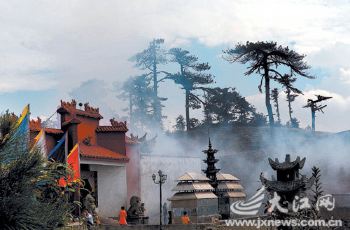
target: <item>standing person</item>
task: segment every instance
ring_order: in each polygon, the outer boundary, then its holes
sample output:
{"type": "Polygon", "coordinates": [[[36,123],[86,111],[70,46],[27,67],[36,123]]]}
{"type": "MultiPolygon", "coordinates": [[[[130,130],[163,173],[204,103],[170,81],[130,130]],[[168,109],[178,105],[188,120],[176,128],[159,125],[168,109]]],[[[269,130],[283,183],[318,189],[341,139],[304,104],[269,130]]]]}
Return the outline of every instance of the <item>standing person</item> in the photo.
{"type": "Polygon", "coordinates": [[[168,203],[164,202],[163,207],[163,223],[166,224],[168,223],[168,209],[167,204],[168,203]]]}
{"type": "Polygon", "coordinates": [[[186,210],[185,212],[184,210],[183,215],[181,218],[182,224],[190,224],[190,220],[189,215],[188,217],[186,210]]]}
{"type": "Polygon", "coordinates": [[[127,218],[127,213],[124,206],[122,206],[120,211],[119,214],[119,224],[122,225],[127,225],[126,216],[127,218]]]}

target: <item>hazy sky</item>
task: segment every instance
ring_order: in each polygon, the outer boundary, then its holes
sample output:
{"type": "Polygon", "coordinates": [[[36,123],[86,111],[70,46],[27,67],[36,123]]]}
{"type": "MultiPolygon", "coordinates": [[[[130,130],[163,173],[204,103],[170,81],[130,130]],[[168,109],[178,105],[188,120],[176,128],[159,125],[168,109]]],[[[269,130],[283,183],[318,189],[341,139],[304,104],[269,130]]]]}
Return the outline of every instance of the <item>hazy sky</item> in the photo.
{"type": "MultiPolygon", "coordinates": [[[[106,118],[123,114],[124,103],[117,98],[118,92],[113,92],[127,77],[139,73],[127,59],[145,48],[151,39],[160,37],[165,39],[167,48],[181,46],[199,56],[200,60],[209,62],[216,77],[216,86],[235,87],[255,105],[259,111],[266,113],[262,95],[258,93],[257,86],[260,79],[253,77],[243,77],[244,67],[238,64],[233,65],[222,60],[222,50],[232,46],[238,42],[265,40],[274,40],[307,55],[307,61],[313,67],[311,73],[317,76],[316,80],[301,80],[296,85],[305,91],[305,96],[298,98],[294,105],[295,115],[305,126],[310,123],[310,112],[302,108],[307,98],[316,93],[334,96],[323,114],[317,116],[317,130],[338,131],[350,129],[350,34],[350,2],[334,0],[330,1],[278,1],[216,0],[210,1],[198,0],[108,1],[69,0],[65,1],[0,1],[0,110],[9,109],[19,113],[26,103],[30,103],[33,116],[49,116],[55,111],[60,99],[69,99],[76,96],[82,102],[90,101],[92,105],[100,106],[106,118]]],[[[169,81],[160,86],[160,96],[169,97],[164,112],[169,118],[164,124],[169,127],[176,116],[184,113],[184,95],[180,88],[169,81]]],[[[286,103],[281,103],[283,122],[287,121],[287,112],[286,103]]]]}

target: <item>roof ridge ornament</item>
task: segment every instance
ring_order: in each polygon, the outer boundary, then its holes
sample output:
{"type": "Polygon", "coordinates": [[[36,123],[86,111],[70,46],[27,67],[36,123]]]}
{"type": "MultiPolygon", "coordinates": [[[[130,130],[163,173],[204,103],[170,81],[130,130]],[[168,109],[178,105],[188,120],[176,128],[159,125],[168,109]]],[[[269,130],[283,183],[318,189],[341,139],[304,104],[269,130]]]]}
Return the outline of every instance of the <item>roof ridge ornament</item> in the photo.
{"type": "Polygon", "coordinates": [[[84,111],[93,113],[97,113],[98,115],[99,111],[99,108],[97,107],[95,108],[89,105],[89,102],[88,102],[84,104],[84,111]]]}
{"type": "Polygon", "coordinates": [[[68,108],[72,108],[76,109],[76,104],[77,104],[76,100],[72,99],[71,102],[67,102],[62,100],[60,101],[61,103],[61,107],[68,108]]]}

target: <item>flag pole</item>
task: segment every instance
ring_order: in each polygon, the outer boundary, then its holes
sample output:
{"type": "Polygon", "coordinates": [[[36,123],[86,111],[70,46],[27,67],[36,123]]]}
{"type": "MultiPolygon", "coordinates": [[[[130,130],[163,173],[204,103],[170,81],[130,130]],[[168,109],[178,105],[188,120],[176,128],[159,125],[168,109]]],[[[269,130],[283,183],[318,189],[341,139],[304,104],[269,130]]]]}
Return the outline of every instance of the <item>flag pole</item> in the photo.
{"type": "MultiPolygon", "coordinates": [[[[81,197],[80,190],[80,183],[81,185],[80,180],[81,176],[80,161],[80,151],[79,144],[77,144],[78,146],[77,145],[78,156],[79,172],[80,177],[79,180],[79,185],[78,189],[79,199],[80,201],[80,195],[81,197]]],[[[79,218],[81,215],[81,209],[79,205],[78,207],[79,213],[79,218]]]]}
{"type": "Polygon", "coordinates": [[[67,162],[68,148],[68,131],[66,131],[64,135],[65,135],[65,161],[67,162]]]}

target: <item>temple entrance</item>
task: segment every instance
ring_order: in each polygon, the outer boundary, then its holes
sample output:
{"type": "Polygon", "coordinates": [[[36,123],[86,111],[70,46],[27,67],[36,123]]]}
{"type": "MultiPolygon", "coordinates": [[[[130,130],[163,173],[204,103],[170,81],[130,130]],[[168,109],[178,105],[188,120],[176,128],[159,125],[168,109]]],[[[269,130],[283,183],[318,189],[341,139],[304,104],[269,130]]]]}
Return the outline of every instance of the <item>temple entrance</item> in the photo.
{"type": "Polygon", "coordinates": [[[87,190],[91,192],[91,194],[95,199],[96,205],[98,208],[98,194],[97,171],[90,171],[89,167],[90,166],[86,164],[82,164],[80,165],[81,169],[81,178],[84,182],[84,189],[82,189],[86,191],[81,191],[81,197],[83,198],[86,196],[87,192],[87,190]]]}

